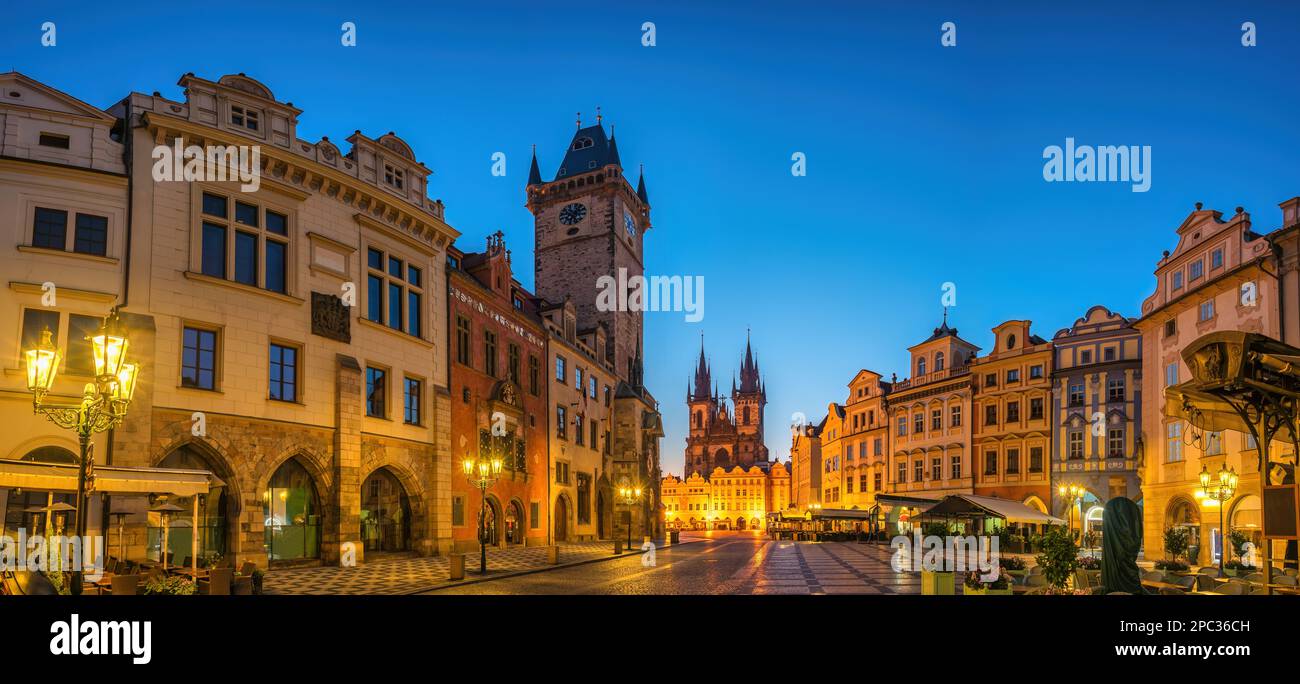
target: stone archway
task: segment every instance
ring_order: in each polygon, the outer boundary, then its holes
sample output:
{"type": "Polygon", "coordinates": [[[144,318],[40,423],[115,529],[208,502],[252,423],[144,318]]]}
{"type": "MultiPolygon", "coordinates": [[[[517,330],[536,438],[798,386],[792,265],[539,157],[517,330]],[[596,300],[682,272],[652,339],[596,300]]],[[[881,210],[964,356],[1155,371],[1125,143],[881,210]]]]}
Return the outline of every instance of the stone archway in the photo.
{"type": "Polygon", "coordinates": [[[506,507],[502,521],[503,539],[506,545],[524,545],[527,523],[522,502],[517,499],[511,499],[506,507]]]}
{"type": "Polygon", "coordinates": [[[376,469],[362,482],[360,496],[360,522],[361,536],[365,552],[398,553],[412,550],[412,505],[410,496],[397,474],[390,467],[385,466],[376,469]]]}
{"type": "Polygon", "coordinates": [[[297,456],[284,460],[273,472],[263,493],[264,535],[271,562],[321,558],[322,521],[324,508],[314,477],[297,456]]]}

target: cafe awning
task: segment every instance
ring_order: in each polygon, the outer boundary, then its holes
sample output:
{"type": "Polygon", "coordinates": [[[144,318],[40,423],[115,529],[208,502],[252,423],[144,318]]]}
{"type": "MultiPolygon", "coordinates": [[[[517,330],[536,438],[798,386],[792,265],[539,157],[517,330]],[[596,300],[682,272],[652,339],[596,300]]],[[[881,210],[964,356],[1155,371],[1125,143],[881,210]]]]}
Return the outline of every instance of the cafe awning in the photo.
{"type": "Polygon", "coordinates": [[[993,497],[964,494],[948,496],[922,513],[927,517],[991,517],[1004,519],[1009,523],[1064,525],[1065,521],[1037,510],[1020,502],[993,497]]]}
{"type": "MultiPolygon", "coordinates": [[[[170,494],[181,498],[208,493],[211,488],[222,486],[223,482],[209,471],[197,470],[96,465],[94,469],[94,491],[109,494],[170,494]]],[[[17,488],[40,491],[77,492],[79,466],[75,464],[62,464],[0,459],[0,488],[17,488]]]]}

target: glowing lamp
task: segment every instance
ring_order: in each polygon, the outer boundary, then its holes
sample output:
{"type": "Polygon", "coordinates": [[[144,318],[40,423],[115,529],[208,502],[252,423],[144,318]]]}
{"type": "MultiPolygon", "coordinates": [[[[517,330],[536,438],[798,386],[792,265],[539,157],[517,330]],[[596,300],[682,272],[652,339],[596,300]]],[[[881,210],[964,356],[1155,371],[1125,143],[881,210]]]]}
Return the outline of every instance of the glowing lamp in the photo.
{"type": "Polygon", "coordinates": [[[51,331],[47,327],[42,330],[40,343],[37,347],[25,351],[27,368],[28,390],[39,394],[50,391],[54,382],[61,359],[61,351],[53,344],[51,331]]]}
{"type": "Polygon", "coordinates": [[[123,367],[129,343],[125,336],[120,333],[120,327],[116,316],[110,316],[101,327],[99,331],[88,338],[91,343],[95,367],[96,376],[118,376],[123,367]]]}
{"type": "Polygon", "coordinates": [[[132,399],[136,387],[139,368],[138,364],[127,363],[122,365],[121,369],[117,374],[117,380],[113,385],[111,398],[115,401],[125,403],[129,403],[132,399]]]}

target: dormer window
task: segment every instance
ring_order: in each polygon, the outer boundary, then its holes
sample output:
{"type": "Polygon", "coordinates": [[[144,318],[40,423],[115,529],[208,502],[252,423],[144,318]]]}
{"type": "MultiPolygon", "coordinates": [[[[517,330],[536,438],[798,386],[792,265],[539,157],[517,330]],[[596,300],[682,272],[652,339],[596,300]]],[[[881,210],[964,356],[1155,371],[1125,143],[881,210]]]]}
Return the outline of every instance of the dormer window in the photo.
{"type": "Polygon", "coordinates": [[[232,125],[245,128],[252,131],[256,131],[260,130],[260,112],[256,110],[238,105],[231,105],[230,112],[230,121],[232,125]]]}
{"type": "Polygon", "coordinates": [[[404,172],[400,169],[396,168],[389,164],[384,164],[385,174],[385,182],[392,187],[400,190],[404,188],[404,172]]]}
{"type": "Polygon", "coordinates": [[[1200,259],[1189,264],[1189,273],[1188,278],[1189,282],[1195,281],[1203,276],[1204,264],[1200,259]]]}
{"type": "Polygon", "coordinates": [[[917,370],[917,375],[922,376],[926,374],[926,359],[922,357],[923,358],[918,358],[916,366],[917,370]]]}
{"type": "Polygon", "coordinates": [[[580,150],[592,147],[594,143],[591,137],[583,137],[575,139],[572,150],[580,150]]]}
{"type": "Polygon", "coordinates": [[[1171,290],[1180,290],[1183,286],[1183,274],[1181,271],[1177,271],[1171,274],[1171,290]]]}
{"type": "Polygon", "coordinates": [[[40,132],[38,142],[40,146],[56,148],[66,150],[70,148],[70,136],[44,132],[40,132]]]}

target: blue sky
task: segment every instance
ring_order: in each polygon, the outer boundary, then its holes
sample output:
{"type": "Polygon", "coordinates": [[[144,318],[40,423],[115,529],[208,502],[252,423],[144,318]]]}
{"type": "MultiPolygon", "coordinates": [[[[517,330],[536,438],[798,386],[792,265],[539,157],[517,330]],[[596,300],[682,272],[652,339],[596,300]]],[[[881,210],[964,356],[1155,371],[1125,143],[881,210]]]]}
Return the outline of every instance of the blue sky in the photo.
{"type": "Polygon", "coordinates": [[[536,144],[545,176],[554,175],[579,110],[589,123],[598,104],[616,129],[624,165],[645,164],[655,227],[647,236],[647,272],[705,276],[705,318],[689,325],[680,313],[647,313],[647,378],[665,413],[664,469],[680,473],[687,417],[682,398],[703,333],[721,386],[738,367],[748,326],[769,387],[768,444],[774,456],[787,457],[789,415],[798,410],[818,420],[860,367],[906,376],[906,347],[926,337],[939,320],[941,283],[955,282],[959,299],[949,318],[966,339],[986,347],[992,326],[1012,318],[1028,318],[1045,338],[1099,303],[1131,316],[1154,287],[1154,265],[1196,200],[1229,214],[1244,205],[1261,233],[1279,225],[1278,202],[1300,193],[1296,74],[1300,71],[1299,8],[1292,3],[1090,3],[1072,10],[1051,3],[759,2],[742,3],[409,3],[393,10],[374,3],[206,3],[200,8],[132,2],[127,25],[119,26],[120,4],[24,3],[7,9],[0,35],[0,69],[13,68],[102,107],[135,90],[179,98],[178,77],[189,70],[208,78],[245,71],[303,110],[298,132],[305,139],[397,131],[433,171],[430,195],[442,199],[466,249],[480,249],[485,235],[503,229],[519,265],[532,264],[532,222],[523,204],[530,145],[536,144]],[[1046,183],[1041,152],[1068,137],[1082,144],[1152,146],[1152,187],[1144,194],[1118,183],[1046,183]],[[339,26],[356,22],[358,47],[341,47],[339,26]],[[40,47],[40,25],[56,22],[58,46],[40,47]],[[940,24],[957,25],[957,47],[940,47],[940,24]],[[490,176],[492,153],[507,153],[507,177],[490,176]],[[1258,46],[1241,47],[1243,21],[1257,24],[1258,46]],[[641,46],[641,25],[655,22],[657,46],[641,46]],[[807,155],[807,176],[790,174],[792,153],[807,155]]]}

